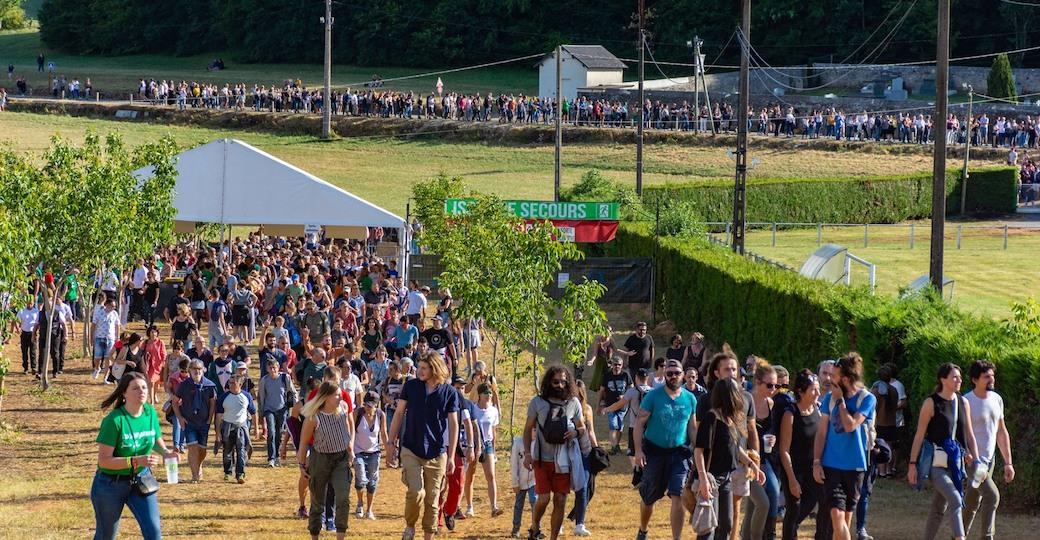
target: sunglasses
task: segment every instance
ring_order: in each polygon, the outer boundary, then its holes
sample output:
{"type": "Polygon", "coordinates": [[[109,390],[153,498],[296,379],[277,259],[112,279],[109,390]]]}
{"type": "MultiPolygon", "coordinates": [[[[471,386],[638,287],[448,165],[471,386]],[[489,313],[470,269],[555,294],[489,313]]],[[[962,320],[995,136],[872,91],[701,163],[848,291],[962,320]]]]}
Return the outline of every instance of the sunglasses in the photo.
{"type": "Polygon", "coordinates": [[[771,390],[781,388],[780,384],[769,383],[761,382],[759,383],[771,390]]]}
{"type": "Polygon", "coordinates": [[[682,375],[683,373],[682,371],[672,370],[665,372],[665,376],[668,377],[677,377],[682,375]]]}

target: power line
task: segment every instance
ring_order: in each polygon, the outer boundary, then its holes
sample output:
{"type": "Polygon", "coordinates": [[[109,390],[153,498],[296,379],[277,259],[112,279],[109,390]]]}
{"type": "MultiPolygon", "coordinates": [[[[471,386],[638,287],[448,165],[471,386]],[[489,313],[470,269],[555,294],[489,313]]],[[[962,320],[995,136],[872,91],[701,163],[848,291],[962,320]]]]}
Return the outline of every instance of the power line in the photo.
{"type": "MultiPolygon", "coordinates": [[[[462,67],[410,75],[390,78],[380,79],[383,83],[427,77],[470,70],[483,68],[511,63],[545,56],[544,52],[530,55],[492,62],[462,67]]],[[[370,83],[373,81],[369,80],[360,82],[346,84],[341,86],[356,86],[370,83]]]]}
{"type": "Polygon", "coordinates": [[[1012,5],[1032,7],[1040,7],[1040,3],[1036,3],[1026,2],[1015,0],[1001,0],[1001,2],[1012,5]]]}

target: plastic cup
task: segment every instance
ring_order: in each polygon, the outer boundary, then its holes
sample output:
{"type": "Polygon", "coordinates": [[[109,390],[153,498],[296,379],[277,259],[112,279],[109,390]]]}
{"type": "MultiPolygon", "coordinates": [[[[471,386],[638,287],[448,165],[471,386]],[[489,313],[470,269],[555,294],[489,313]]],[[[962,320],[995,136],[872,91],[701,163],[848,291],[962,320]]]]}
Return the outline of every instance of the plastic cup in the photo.
{"type": "Polygon", "coordinates": [[[987,464],[976,460],[971,483],[972,488],[976,489],[980,487],[983,482],[985,481],[989,471],[987,464]]]}
{"type": "Polygon", "coordinates": [[[775,435],[767,434],[763,436],[764,446],[763,453],[771,453],[773,448],[775,444],[776,439],[775,435]]]}
{"type": "Polygon", "coordinates": [[[179,484],[179,459],[176,457],[164,458],[167,480],[168,484],[179,484]]]}

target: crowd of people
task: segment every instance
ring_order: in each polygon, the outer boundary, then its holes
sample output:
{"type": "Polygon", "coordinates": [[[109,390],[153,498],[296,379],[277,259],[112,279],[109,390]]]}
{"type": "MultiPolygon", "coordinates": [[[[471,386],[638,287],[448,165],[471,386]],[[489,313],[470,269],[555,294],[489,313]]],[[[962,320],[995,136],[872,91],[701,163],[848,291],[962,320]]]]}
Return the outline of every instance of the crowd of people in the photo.
{"type": "MultiPolygon", "coordinates": [[[[325,529],[344,538],[350,518],[375,520],[373,504],[386,468],[399,468],[405,488],[403,538],[430,537],[464,519],[504,515],[496,477],[496,458],[509,455],[513,537],[557,539],[569,518],[574,536],[591,536],[588,517],[598,475],[626,453],[640,510],[631,516],[634,537],[645,540],[656,504],[667,497],[671,537],[679,539],[688,522],[703,539],[795,539],[802,522],[815,513],[815,538],[868,540],[869,500],[877,478],[905,478],[914,486],[930,481],[935,493],[922,537],[931,540],[945,518],[957,539],[973,528],[992,539],[998,500],[996,451],[1003,455],[1003,480],[1015,478],[1011,450],[992,363],[976,360],[967,372],[970,390],[962,396],[961,368],[946,363],[937,370],[935,389],[914,416],[895,364],[880,365],[876,381],[868,386],[862,360],[855,352],[794,373],[753,355],[741,363],[727,344],[714,353],[703,335],[674,336],[661,352],[643,322],[619,346],[610,332],[596,337],[583,366],[547,366],[518,436],[501,441],[498,384],[478,352],[484,334],[481,321],[456,319],[451,292],[442,289],[439,299],[415,281],[404,284],[395,264],[372,255],[363,242],[312,242],[255,235],[216,246],[165,248],[127,271],[97,276],[99,294],[92,318],[93,379],[115,385],[102,407],[111,408],[98,431],[98,468],[91,491],[97,523],[96,538],[114,538],[124,504],[130,507],[147,539],[162,534],[152,468],[186,453],[190,483],[202,482],[207,454],[220,455],[224,482],[246,483],[254,444],[265,444],[259,462],[278,469],[295,457],[296,513],[314,539],[325,529]],[[486,484],[486,508],[475,508],[473,494],[486,484]],[[165,299],[160,280],[178,282],[174,296],[165,299]],[[154,324],[162,319],[170,323],[167,336],[154,324]],[[143,337],[129,326],[141,319],[143,337]]],[[[36,292],[18,312],[25,370],[40,369],[30,346],[38,338],[49,292],[60,286],[54,323],[71,332],[72,322],[89,310],[75,294],[76,274],[62,286],[43,274],[36,292]]]]}

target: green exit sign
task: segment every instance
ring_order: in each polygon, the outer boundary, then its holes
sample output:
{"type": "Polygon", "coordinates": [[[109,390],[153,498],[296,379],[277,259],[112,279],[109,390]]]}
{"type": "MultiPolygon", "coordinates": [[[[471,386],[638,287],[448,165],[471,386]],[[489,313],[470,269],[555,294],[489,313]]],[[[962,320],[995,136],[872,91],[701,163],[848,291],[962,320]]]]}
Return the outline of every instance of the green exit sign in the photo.
{"type": "MultiPolygon", "coordinates": [[[[516,200],[508,200],[503,202],[513,214],[523,219],[532,220],[587,220],[618,221],[619,203],[601,202],[563,202],[516,200]]],[[[466,214],[468,205],[472,203],[473,199],[447,199],[445,203],[445,212],[449,215],[466,214]]]]}

